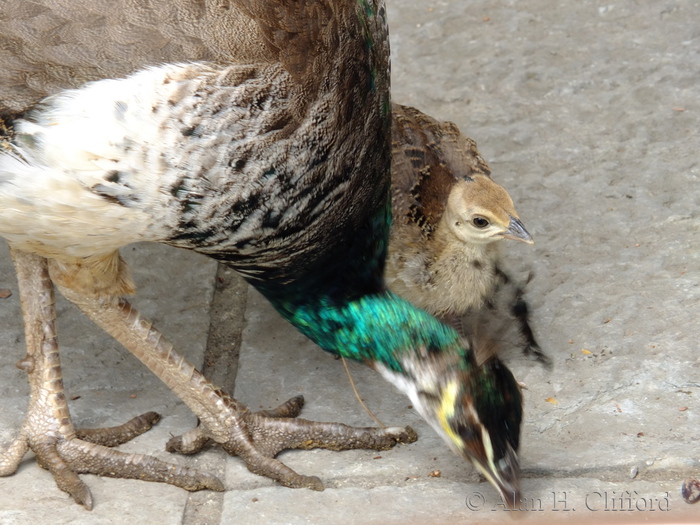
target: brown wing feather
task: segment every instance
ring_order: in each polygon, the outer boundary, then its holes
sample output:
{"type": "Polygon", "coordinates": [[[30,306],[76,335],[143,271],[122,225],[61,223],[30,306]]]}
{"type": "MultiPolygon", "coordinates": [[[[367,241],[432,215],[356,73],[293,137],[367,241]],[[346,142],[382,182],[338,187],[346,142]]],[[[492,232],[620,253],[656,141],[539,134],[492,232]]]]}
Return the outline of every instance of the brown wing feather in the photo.
{"type": "Polygon", "coordinates": [[[323,2],[295,2],[275,0],[239,0],[239,6],[256,22],[263,40],[271,51],[286,68],[292,74],[299,77],[303,75],[321,53],[338,41],[330,36],[337,34],[336,22],[338,13],[334,13],[330,4],[323,2]]]}
{"type": "Polygon", "coordinates": [[[455,124],[448,122],[439,122],[414,108],[393,104],[392,136],[392,210],[396,224],[414,224],[420,227],[424,235],[429,235],[437,225],[444,211],[448,197],[454,183],[476,174],[491,175],[488,166],[478,153],[475,142],[461,133],[455,124]]]}
{"type": "Polygon", "coordinates": [[[123,77],[142,67],[169,62],[209,60],[245,62],[281,62],[297,81],[304,83],[305,92],[322,80],[320,60],[338,47],[338,25],[356,24],[355,3],[347,0],[320,2],[276,0],[34,0],[4,0],[0,25],[0,117],[22,112],[45,97],[63,89],[76,87],[88,81],[123,77]]]}
{"type": "Polygon", "coordinates": [[[136,2],[125,0],[5,0],[0,19],[0,107],[3,112],[19,112],[61,89],[76,87],[88,81],[111,77],[121,77],[143,66],[167,61],[211,59],[215,57],[204,43],[201,21],[206,18],[206,9],[196,1],[174,2],[159,0],[136,2]]]}

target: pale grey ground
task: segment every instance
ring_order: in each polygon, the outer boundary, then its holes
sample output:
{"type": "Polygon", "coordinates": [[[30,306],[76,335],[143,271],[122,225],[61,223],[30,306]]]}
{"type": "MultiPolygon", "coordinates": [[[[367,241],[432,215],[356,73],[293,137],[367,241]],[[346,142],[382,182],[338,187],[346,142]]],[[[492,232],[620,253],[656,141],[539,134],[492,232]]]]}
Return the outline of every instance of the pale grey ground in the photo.
{"type": "MultiPolygon", "coordinates": [[[[700,289],[698,159],[700,140],[700,5],[697,1],[657,2],[444,1],[390,0],[394,99],[453,122],[476,140],[496,179],[510,190],[520,215],[537,242],[535,247],[508,245],[509,262],[518,276],[536,272],[527,294],[537,335],[555,364],[551,372],[511,351],[505,355],[517,378],[527,384],[522,442],[523,490],[528,501],[541,499],[542,511],[521,513],[531,522],[567,520],[700,521],[700,506],[683,503],[678,490],[684,477],[700,475],[700,367],[697,341],[700,289]],[[630,491],[639,507],[669,495],[667,511],[604,512],[598,493],[616,496],[630,491]]],[[[113,524],[294,523],[305,524],[494,522],[507,519],[503,510],[492,511],[497,495],[463,462],[455,458],[394,390],[372,371],[353,364],[352,373],[366,402],[386,424],[412,424],[421,437],[417,443],[379,454],[371,451],[284,453],[283,460],[302,473],[320,475],[327,491],[289,490],[248,473],[239,461],[212,450],[195,458],[171,458],[224,474],[226,494],[200,493],[191,498],[184,491],[170,486],[83,476],[95,495],[95,509],[89,514],[57,489],[51,477],[28,456],[16,476],[0,479],[0,524],[113,524]],[[472,512],[465,503],[479,504],[483,493],[483,509],[472,512]]],[[[255,292],[221,292],[219,308],[209,317],[216,266],[195,255],[160,247],[126,248],[140,288],[135,303],[195,362],[202,364],[210,322],[214,333],[236,339],[236,318],[221,324],[221,303],[246,314],[235,395],[254,408],[272,406],[301,391],[307,398],[305,417],[365,425],[374,424],[355,401],[341,364],[288,327],[255,292]]],[[[65,380],[75,421],[84,425],[111,425],[153,408],[165,415],[161,424],[122,449],[170,457],[162,450],[168,437],[188,429],[196,419],[131,356],[90,324],[71,306],[58,303],[65,380]]],[[[0,303],[0,442],[7,443],[20,425],[27,404],[26,376],[12,365],[24,355],[18,293],[6,249],[0,253],[0,287],[15,291],[0,303]]]]}

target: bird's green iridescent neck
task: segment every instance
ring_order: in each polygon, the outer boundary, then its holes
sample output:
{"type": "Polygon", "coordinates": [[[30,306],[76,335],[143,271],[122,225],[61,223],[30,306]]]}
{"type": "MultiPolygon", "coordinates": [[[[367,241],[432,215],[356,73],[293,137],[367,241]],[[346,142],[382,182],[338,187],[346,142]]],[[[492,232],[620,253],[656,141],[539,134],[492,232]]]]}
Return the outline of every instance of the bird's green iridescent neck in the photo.
{"type": "Polygon", "coordinates": [[[300,305],[292,311],[280,310],[283,315],[303,333],[309,337],[325,350],[344,357],[365,362],[379,362],[398,373],[402,371],[402,357],[420,350],[430,353],[464,353],[456,332],[428,314],[390,292],[365,296],[342,305],[326,304],[323,300],[315,304],[300,305]]]}

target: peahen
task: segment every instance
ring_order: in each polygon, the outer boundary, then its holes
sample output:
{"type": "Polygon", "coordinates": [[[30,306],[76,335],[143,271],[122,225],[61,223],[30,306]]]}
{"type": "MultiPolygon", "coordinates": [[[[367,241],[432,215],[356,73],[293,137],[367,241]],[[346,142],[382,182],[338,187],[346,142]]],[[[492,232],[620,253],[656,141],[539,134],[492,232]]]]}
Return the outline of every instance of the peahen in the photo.
{"type": "Polygon", "coordinates": [[[96,3],[83,16],[62,5],[53,12],[61,19],[45,39],[47,59],[36,52],[42,31],[27,31],[27,20],[40,20],[46,29],[47,8],[18,1],[19,24],[2,20],[5,97],[0,115],[14,128],[14,140],[0,156],[0,234],[8,240],[16,263],[25,318],[28,354],[19,365],[29,373],[32,400],[20,435],[0,457],[0,475],[12,474],[29,448],[52,473],[59,487],[88,508],[92,506],[90,491],[77,475],[84,472],[169,482],[188,489],[224,488],[215,477],[145,457],[135,458],[108,448],[146,429],[153,421],[149,414],[114,430],[83,432],[74,430],[62,388],[51,283],[139,358],[188,404],[203,424],[168,444],[169,450],[193,453],[211,439],[242,459],[252,472],[270,477],[287,486],[323,489],[319,478],[297,474],[273,457],[284,448],[383,448],[416,438],[410,429],[361,429],[294,419],[302,405],[297,397],[275,410],[253,413],[210,383],[122,298],[135,289],[117,249],[128,243],[147,240],[195,250],[230,265],[261,291],[287,320],[327,351],[367,363],[399,388],[456,453],[472,461],[512,506],[519,496],[518,442],[522,411],[520,390],[509,371],[496,358],[477,368],[472,351],[461,344],[458,334],[411,304],[386,291],[382,277],[390,223],[389,185],[391,116],[387,28],[382,0],[240,0],[217,3],[153,2],[130,11],[96,3]],[[158,51],[142,61],[153,64],[180,53],[217,60],[156,65],[121,78],[88,83],[75,90],[56,93],[55,87],[129,73],[129,55],[142,41],[115,30],[92,40],[80,30],[111,19],[116,16],[128,28],[154,25],[146,38],[167,35],[158,51]],[[37,94],[52,95],[27,111],[37,94]],[[107,13],[104,18],[92,16],[100,7],[107,13]],[[87,52],[90,42],[100,50],[87,52]]]}

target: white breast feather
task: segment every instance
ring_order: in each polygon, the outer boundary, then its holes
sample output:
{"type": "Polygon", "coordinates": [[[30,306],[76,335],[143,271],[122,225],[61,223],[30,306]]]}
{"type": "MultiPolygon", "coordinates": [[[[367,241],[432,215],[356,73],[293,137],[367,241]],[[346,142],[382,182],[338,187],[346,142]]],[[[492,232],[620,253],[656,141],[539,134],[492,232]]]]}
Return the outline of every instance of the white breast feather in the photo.
{"type": "Polygon", "coordinates": [[[104,80],[88,84],[80,89],[67,91],[45,100],[35,123],[27,120],[17,122],[17,155],[0,152],[0,234],[17,247],[28,246],[48,256],[64,253],[74,256],[84,256],[111,251],[129,243],[142,240],[157,240],[164,235],[148,212],[148,202],[157,198],[163,172],[157,146],[152,156],[127,155],[128,148],[135,143],[147,148],[167,142],[168,135],[181,133],[173,124],[152,109],[166,101],[190,95],[193,88],[188,80],[196,74],[211,71],[206,65],[171,65],[147,69],[121,80],[104,80]],[[91,191],[95,185],[109,185],[105,178],[111,172],[117,172],[128,181],[129,187],[140,194],[145,204],[142,208],[122,206],[91,191]]]}

